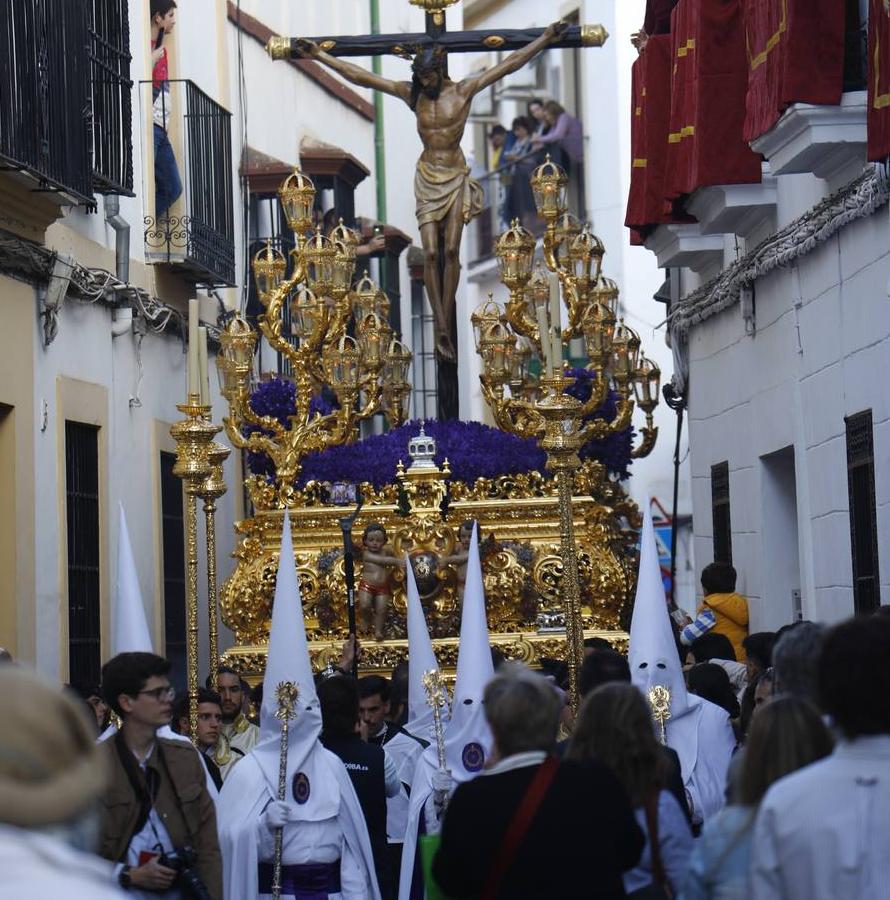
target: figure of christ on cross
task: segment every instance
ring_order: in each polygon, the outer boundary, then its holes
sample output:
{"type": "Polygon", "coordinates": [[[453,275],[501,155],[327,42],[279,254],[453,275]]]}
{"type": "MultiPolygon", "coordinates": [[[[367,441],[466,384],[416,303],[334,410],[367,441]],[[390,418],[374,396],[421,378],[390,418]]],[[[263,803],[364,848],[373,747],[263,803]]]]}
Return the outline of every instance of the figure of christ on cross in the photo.
{"type": "Polygon", "coordinates": [[[471,177],[460,145],[474,96],[507,75],[521,68],[540,52],[560,39],[568,26],[561,22],[552,24],[534,41],[515,51],[493,67],[456,83],[446,76],[447,53],[440,46],[425,47],[415,57],[412,67],[413,81],[392,81],[327,53],[311,41],[303,39],[296,44],[302,54],[328,66],[354,84],[386,93],[403,100],[415,114],[423,148],[415,174],[416,213],[425,257],[424,281],[434,316],[437,354],[440,360],[456,361],[455,309],[460,273],[460,243],[464,225],[482,212],[482,188],[471,177]]]}

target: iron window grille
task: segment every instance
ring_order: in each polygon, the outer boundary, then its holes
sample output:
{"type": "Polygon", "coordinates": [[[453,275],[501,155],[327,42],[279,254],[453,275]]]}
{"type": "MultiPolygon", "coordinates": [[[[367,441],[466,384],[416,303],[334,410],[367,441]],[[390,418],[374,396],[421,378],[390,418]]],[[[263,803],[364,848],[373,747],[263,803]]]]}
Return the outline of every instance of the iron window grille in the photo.
{"type": "Polygon", "coordinates": [[[182,481],[172,473],[177,458],[174,453],[160,452],[160,476],[163,562],[163,587],[165,654],[171,665],[174,678],[180,686],[184,683],[187,649],[186,616],[186,593],[184,519],[182,489],[182,481]]]}
{"type": "Polygon", "coordinates": [[[88,113],[90,106],[90,60],[86,49],[90,44],[89,18],[86,4],[69,0],[19,0],[3,4],[3,15],[0,24],[0,167],[24,172],[37,180],[40,190],[59,193],[69,202],[95,207],[92,187],[88,113]]]}
{"type": "Polygon", "coordinates": [[[718,562],[732,563],[732,541],[729,478],[729,467],[727,461],[711,466],[712,513],[713,531],[713,559],[718,562]]]}
{"type": "Polygon", "coordinates": [[[98,427],[66,420],[65,428],[67,551],[69,682],[77,684],[98,683],[100,679],[101,656],[100,635],[100,537],[99,520],[98,427]]]}
{"type": "Polygon", "coordinates": [[[846,428],[847,467],[854,606],[856,614],[868,614],[875,611],[880,605],[880,590],[874,459],[872,412],[867,410],[845,418],[846,428]]]}
{"type": "Polygon", "coordinates": [[[432,313],[424,291],[423,282],[418,279],[411,279],[412,312],[411,317],[413,357],[412,368],[413,387],[412,394],[413,414],[416,419],[436,418],[438,408],[437,371],[434,347],[434,330],[432,313]]]}
{"type": "Polygon", "coordinates": [[[89,30],[90,41],[91,93],[92,175],[94,189],[97,193],[133,195],[132,97],[131,64],[128,13],[128,0],[91,0],[90,7],[91,18],[89,30]]]}

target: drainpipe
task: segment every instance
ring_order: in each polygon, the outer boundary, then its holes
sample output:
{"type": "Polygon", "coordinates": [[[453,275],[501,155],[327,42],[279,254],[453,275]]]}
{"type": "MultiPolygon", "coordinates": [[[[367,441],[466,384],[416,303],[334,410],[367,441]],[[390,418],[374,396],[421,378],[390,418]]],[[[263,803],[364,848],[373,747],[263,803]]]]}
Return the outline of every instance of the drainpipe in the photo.
{"type": "MultiPolygon", "coordinates": [[[[384,97],[380,91],[374,91],[375,119],[375,145],[377,219],[384,224],[387,220],[386,187],[386,170],[384,132],[384,97]]],[[[379,0],[370,0],[371,33],[376,35],[380,33],[379,0]]],[[[382,65],[380,56],[373,56],[372,61],[372,71],[377,75],[382,75],[382,65]]]]}
{"type": "Polygon", "coordinates": [[[116,278],[126,285],[129,281],[130,224],[120,214],[120,196],[112,194],[105,196],[105,222],[116,232],[115,245],[116,269],[116,278]]]}

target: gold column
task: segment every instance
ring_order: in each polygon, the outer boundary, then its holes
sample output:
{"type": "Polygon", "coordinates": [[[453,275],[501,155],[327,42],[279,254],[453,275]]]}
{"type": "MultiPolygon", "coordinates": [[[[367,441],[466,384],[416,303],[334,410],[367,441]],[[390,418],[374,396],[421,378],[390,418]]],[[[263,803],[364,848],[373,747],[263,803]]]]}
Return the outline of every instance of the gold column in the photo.
{"type": "Polygon", "coordinates": [[[208,452],[208,461],[211,467],[210,473],[201,485],[199,492],[204,501],[207,560],[209,671],[212,690],[217,690],[217,669],[219,662],[218,633],[218,584],[217,579],[215,525],[216,500],[228,490],[223,477],[223,464],[230,454],[229,448],[214,441],[210,444],[208,452]]]}
{"type": "Polygon", "coordinates": [[[210,447],[213,437],[222,429],[209,421],[210,407],[201,404],[198,394],[189,393],[187,403],[176,406],[186,417],[171,427],[171,435],[177,443],[177,460],[172,472],[184,480],[186,495],[186,557],[187,567],[186,590],[187,652],[187,678],[188,682],[190,731],[193,741],[197,740],[198,670],[198,556],[197,529],[197,500],[203,482],[212,474],[209,458],[210,447]]]}

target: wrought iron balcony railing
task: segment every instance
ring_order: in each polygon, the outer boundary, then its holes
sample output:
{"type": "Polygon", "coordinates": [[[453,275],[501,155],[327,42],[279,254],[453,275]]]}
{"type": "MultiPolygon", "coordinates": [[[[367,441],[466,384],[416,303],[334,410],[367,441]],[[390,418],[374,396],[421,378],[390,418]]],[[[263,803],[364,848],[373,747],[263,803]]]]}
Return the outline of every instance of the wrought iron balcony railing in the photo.
{"type": "MultiPolygon", "coordinates": [[[[142,82],[142,98],[153,110],[153,146],[169,147],[175,162],[175,177],[171,170],[168,157],[165,165],[146,172],[146,208],[152,212],[144,220],[144,242],[147,262],[170,264],[197,285],[226,286],[235,284],[234,206],[231,136],[231,114],[202,91],[191,80],[166,81],[161,88],[155,88],[151,82],[142,82]],[[175,179],[180,181],[181,193],[176,192],[175,179]]],[[[141,120],[147,124],[147,113],[141,120]]]]}
{"type": "Polygon", "coordinates": [[[89,15],[85,4],[68,0],[22,0],[4,4],[0,32],[0,167],[28,174],[37,180],[41,189],[58,192],[71,202],[93,205],[88,115],[84,112],[90,108],[89,15]]]}

